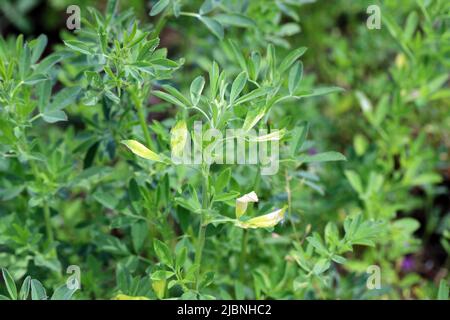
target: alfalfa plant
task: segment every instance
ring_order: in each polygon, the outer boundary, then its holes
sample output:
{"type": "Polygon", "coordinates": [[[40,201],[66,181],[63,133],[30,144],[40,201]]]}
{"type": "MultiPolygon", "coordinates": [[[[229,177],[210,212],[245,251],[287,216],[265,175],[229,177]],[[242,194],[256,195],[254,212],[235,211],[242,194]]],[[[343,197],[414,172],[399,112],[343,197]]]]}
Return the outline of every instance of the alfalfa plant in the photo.
{"type": "MultiPolygon", "coordinates": [[[[218,155],[222,155],[225,141],[221,136],[216,137],[212,136],[206,137],[205,131],[213,129],[220,133],[230,129],[237,129],[238,134],[230,139],[249,139],[249,142],[277,142],[276,147],[280,144],[285,157],[274,161],[291,161],[299,167],[300,163],[346,160],[340,153],[328,152],[311,156],[298,154],[307,132],[303,126],[299,130],[287,127],[274,128],[269,125],[271,109],[282,105],[284,101],[295,100],[338,90],[337,88],[323,88],[315,90],[301,90],[303,66],[299,59],[305,52],[307,48],[298,48],[278,62],[274,47],[269,45],[265,55],[255,52],[249,57],[240,54],[234,43],[230,43],[242,62],[243,70],[230,82],[225,71],[221,72],[217,63],[213,63],[209,72],[209,88],[205,88],[205,79],[201,76],[194,79],[190,86],[188,97],[170,85],[162,85],[163,90],[153,91],[154,95],[180,108],[178,119],[172,131],[170,147],[170,154],[182,157],[188,139],[199,140],[198,134],[204,135],[199,152],[205,156],[208,151],[212,154],[209,162],[203,158],[203,162],[196,165],[201,181],[201,192],[200,197],[194,185],[189,186],[172,200],[192,213],[199,220],[194,262],[191,268],[195,269],[192,288],[196,291],[200,290],[202,257],[208,224],[217,225],[223,223],[229,223],[245,230],[263,228],[271,229],[284,219],[287,205],[283,205],[270,213],[252,218],[245,215],[248,203],[258,202],[258,195],[253,191],[244,195],[241,187],[229,188],[230,177],[237,172],[245,172],[236,165],[222,167],[213,161],[218,155]],[[218,206],[221,202],[235,207],[235,218],[221,213],[218,206]],[[266,135],[245,137],[254,128],[270,130],[266,135]],[[196,132],[193,124],[195,120],[204,121],[203,132],[196,132]],[[220,167],[215,170],[217,174],[212,174],[211,167],[215,165],[220,167]]],[[[134,153],[142,158],[161,163],[165,166],[184,166],[183,162],[174,164],[164,152],[156,152],[134,140],[126,140],[122,142],[134,153]]],[[[245,263],[246,237],[242,237],[241,265],[245,263]]],[[[262,164],[256,164],[257,170],[254,176],[255,181],[261,178],[262,164]]],[[[169,272],[165,280],[169,280],[175,273],[169,272]]],[[[244,271],[241,266],[241,276],[244,271]]]]}

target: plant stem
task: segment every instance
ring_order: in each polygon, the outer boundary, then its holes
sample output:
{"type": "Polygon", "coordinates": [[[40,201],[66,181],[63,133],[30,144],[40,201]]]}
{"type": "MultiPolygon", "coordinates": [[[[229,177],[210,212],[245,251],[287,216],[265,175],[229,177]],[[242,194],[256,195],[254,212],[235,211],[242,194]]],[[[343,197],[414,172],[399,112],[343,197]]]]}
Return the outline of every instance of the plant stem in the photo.
{"type": "Polygon", "coordinates": [[[151,138],[148,128],[145,115],[142,104],[142,100],[134,94],[133,93],[134,98],[134,102],[137,110],[140,123],[140,125],[142,129],[147,146],[156,151],[155,145],[154,144],[151,138]]]}
{"type": "MultiPolygon", "coordinates": [[[[244,229],[243,232],[241,242],[241,249],[239,263],[239,270],[240,280],[242,283],[245,277],[245,262],[247,254],[248,233],[249,234],[247,229],[244,229]]],[[[253,191],[258,192],[260,180],[261,178],[261,170],[260,166],[258,166],[253,185],[253,191]]],[[[254,209],[253,208],[249,208],[249,212],[250,212],[254,209]]]]}
{"type": "Polygon", "coordinates": [[[288,216],[293,230],[294,236],[299,243],[301,243],[295,224],[292,217],[292,194],[290,184],[290,179],[287,168],[285,171],[285,182],[286,184],[285,189],[287,194],[288,204],[288,216]]]}
{"type": "Polygon", "coordinates": [[[161,16],[158,21],[152,33],[151,34],[151,38],[154,38],[159,37],[159,36],[167,21],[168,20],[167,11],[165,11],[161,16]]]}
{"type": "MultiPolygon", "coordinates": [[[[53,230],[51,224],[51,219],[50,208],[46,199],[44,202],[43,210],[44,208],[44,217],[46,229],[47,238],[50,246],[52,246],[54,242],[54,237],[53,230]]],[[[56,253],[53,247],[51,251],[53,254],[57,254],[56,253]]]]}
{"type": "MultiPolygon", "coordinates": [[[[206,227],[207,227],[204,223],[204,216],[205,214],[203,210],[201,214],[198,236],[197,245],[195,255],[195,260],[194,262],[197,267],[196,274],[195,285],[195,289],[198,290],[199,288],[201,272],[201,264],[202,254],[205,242],[206,232],[206,227]]],[[[202,197],[202,210],[208,209],[209,205],[209,192],[208,187],[209,185],[208,180],[209,172],[209,168],[206,168],[206,170],[203,170],[202,197]]]]}
{"type": "Polygon", "coordinates": [[[248,237],[248,230],[244,228],[243,232],[241,246],[241,251],[239,263],[239,267],[240,281],[243,282],[245,273],[244,274],[247,247],[248,237]]]}

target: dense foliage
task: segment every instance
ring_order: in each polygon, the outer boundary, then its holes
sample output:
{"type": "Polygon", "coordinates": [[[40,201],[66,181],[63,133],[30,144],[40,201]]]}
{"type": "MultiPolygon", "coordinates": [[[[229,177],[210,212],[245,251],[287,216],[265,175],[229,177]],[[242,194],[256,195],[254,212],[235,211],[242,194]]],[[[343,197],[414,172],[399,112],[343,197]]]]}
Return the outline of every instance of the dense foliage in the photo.
{"type": "Polygon", "coordinates": [[[348,299],[447,299],[450,243],[450,135],[450,95],[449,82],[450,50],[450,3],[444,0],[364,1],[239,0],[79,1],[82,28],[73,31],[66,29],[66,9],[73,1],[1,1],[0,74],[0,262],[1,272],[0,299],[348,299]],[[220,163],[218,151],[229,137],[202,137],[213,129],[222,134],[230,130],[237,133],[230,138],[247,142],[237,156],[250,152],[251,142],[278,148],[259,163],[220,163]],[[183,164],[175,160],[185,156],[187,141],[193,140],[201,154],[213,150],[210,160],[183,164]],[[380,8],[381,28],[369,28],[367,8],[374,3],[380,8]],[[267,173],[267,166],[277,160],[276,171],[267,173]],[[42,19],[31,18],[40,9],[42,19]]]}

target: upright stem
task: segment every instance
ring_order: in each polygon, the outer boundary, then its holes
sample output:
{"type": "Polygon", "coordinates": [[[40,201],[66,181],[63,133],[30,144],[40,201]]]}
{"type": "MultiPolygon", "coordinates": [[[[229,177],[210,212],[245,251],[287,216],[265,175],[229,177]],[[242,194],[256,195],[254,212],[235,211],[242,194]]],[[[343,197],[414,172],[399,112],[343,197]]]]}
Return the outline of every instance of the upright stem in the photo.
{"type": "MultiPolygon", "coordinates": [[[[247,229],[244,229],[243,232],[241,242],[241,249],[239,261],[239,269],[240,281],[243,282],[245,277],[245,262],[247,254],[247,250],[248,236],[249,234],[247,229]]],[[[260,166],[258,166],[256,175],[254,181],[253,185],[253,189],[256,193],[258,190],[261,177],[261,170],[260,166]]],[[[252,209],[253,211],[252,207],[248,209],[251,213],[252,209]]]]}
{"type": "MultiPolygon", "coordinates": [[[[53,230],[51,224],[51,219],[50,208],[48,202],[48,200],[44,200],[43,206],[44,218],[44,219],[46,230],[47,239],[50,246],[53,246],[54,242],[54,235],[53,230]]],[[[34,176],[37,181],[41,180],[39,173],[39,169],[36,165],[35,160],[30,160],[29,163],[31,170],[32,171],[34,176]]],[[[22,148],[28,152],[29,153],[31,153],[29,146],[25,140],[23,144],[22,143],[22,148]]],[[[56,252],[55,248],[51,249],[52,254],[56,256],[56,252]]]]}
{"type": "Polygon", "coordinates": [[[248,230],[244,228],[243,232],[241,246],[241,251],[239,263],[239,267],[240,281],[243,282],[245,274],[245,264],[247,248],[248,236],[248,230]]]}
{"type": "Polygon", "coordinates": [[[154,38],[159,37],[160,34],[167,21],[168,15],[167,17],[166,10],[160,17],[152,33],[151,34],[151,38],[154,38]]]}
{"type": "MultiPolygon", "coordinates": [[[[46,232],[49,245],[52,246],[54,242],[54,235],[53,230],[51,224],[51,219],[50,208],[46,199],[44,202],[43,210],[44,208],[44,217],[46,229],[46,232]]],[[[56,253],[55,248],[52,248],[51,253],[52,251],[52,254],[56,255],[56,253]]]]}
{"type": "Polygon", "coordinates": [[[288,214],[289,220],[291,224],[293,231],[295,237],[298,242],[301,243],[295,224],[292,217],[292,194],[290,184],[290,179],[287,168],[285,171],[285,182],[286,184],[285,189],[287,194],[288,206],[288,214]]]}
{"type": "MultiPolygon", "coordinates": [[[[194,262],[197,267],[196,274],[195,285],[195,289],[198,290],[199,288],[201,272],[201,268],[202,252],[204,247],[206,234],[206,227],[207,227],[204,223],[204,211],[201,214],[199,230],[198,234],[197,245],[195,255],[195,260],[194,262]]],[[[209,168],[206,168],[206,170],[203,170],[202,195],[202,209],[205,210],[209,208],[209,191],[208,187],[209,185],[208,180],[209,172],[209,168]]]]}
{"type": "Polygon", "coordinates": [[[145,141],[147,145],[148,146],[155,151],[156,151],[155,145],[154,144],[151,138],[148,128],[145,114],[143,108],[142,103],[142,99],[139,98],[136,93],[132,93],[132,96],[137,110],[140,123],[144,136],[145,141]]]}

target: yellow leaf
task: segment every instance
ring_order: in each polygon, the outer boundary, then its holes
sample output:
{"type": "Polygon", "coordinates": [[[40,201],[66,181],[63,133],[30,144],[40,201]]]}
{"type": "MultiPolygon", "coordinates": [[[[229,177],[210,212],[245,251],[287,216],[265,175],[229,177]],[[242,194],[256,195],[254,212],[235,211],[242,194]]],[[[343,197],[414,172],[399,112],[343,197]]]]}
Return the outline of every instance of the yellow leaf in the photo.
{"type": "Polygon", "coordinates": [[[251,141],[261,142],[272,141],[278,141],[282,139],[285,133],[285,129],[281,129],[283,130],[277,130],[271,133],[265,135],[259,136],[250,136],[249,139],[251,141]]]}
{"type": "Polygon", "coordinates": [[[154,291],[159,299],[163,299],[165,294],[166,282],[166,280],[155,280],[153,281],[152,282],[152,287],[154,291]]]}
{"type": "Polygon", "coordinates": [[[149,298],[142,296],[130,296],[123,294],[118,294],[111,300],[150,300],[149,298]]]}
{"type": "Polygon", "coordinates": [[[181,120],[176,123],[176,125],[172,128],[171,133],[171,143],[170,141],[171,147],[172,155],[179,158],[182,157],[187,140],[188,137],[188,133],[186,123],[184,120],[181,120]]]}
{"type": "Polygon", "coordinates": [[[133,140],[123,140],[125,141],[121,141],[121,143],[128,147],[133,153],[143,158],[150,160],[159,162],[163,162],[162,158],[157,154],[146,147],[142,144],[137,141],[133,140]]]}
{"type": "Polygon", "coordinates": [[[235,213],[237,218],[239,218],[246,212],[249,201],[250,202],[255,203],[253,202],[258,202],[258,198],[256,193],[253,191],[249,193],[248,193],[237,199],[236,200],[236,209],[235,213]]]}
{"type": "Polygon", "coordinates": [[[284,215],[287,207],[286,206],[283,208],[275,211],[268,214],[253,218],[246,221],[245,222],[239,221],[236,222],[236,225],[240,227],[245,229],[249,228],[253,229],[260,228],[268,228],[273,227],[278,224],[278,223],[284,219],[284,215]]]}

